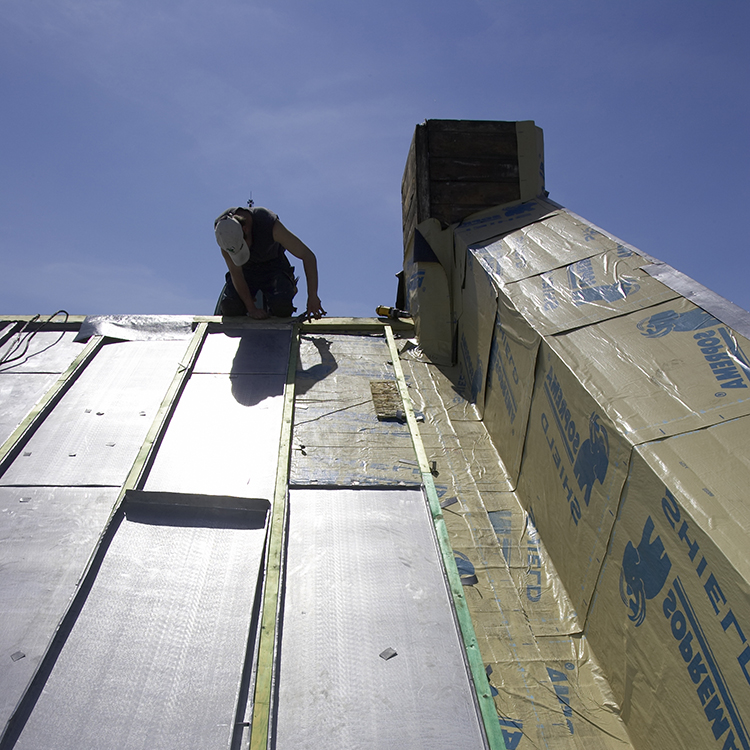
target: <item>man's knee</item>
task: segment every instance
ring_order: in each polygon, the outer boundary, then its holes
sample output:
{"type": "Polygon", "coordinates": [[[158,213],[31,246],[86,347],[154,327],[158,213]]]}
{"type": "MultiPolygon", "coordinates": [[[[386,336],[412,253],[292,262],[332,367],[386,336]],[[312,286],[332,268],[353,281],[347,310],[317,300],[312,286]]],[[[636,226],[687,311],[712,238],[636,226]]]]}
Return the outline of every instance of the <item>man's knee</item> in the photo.
{"type": "Polygon", "coordinates": [[[221,314],[224,316],[231,317],[242,316],[246,315],[247,310],[243,302],[239,298],[235,298],[226,296],[222,298],[220,305],[221,314]]]}
{"type": "Polygon", "coordinates": [[[268,304],[270,314],[275,317],[281,317],[286,318],[291,317],[295,310],[292,299],[287,297],[276,297],[269,299],[268,304]]]}

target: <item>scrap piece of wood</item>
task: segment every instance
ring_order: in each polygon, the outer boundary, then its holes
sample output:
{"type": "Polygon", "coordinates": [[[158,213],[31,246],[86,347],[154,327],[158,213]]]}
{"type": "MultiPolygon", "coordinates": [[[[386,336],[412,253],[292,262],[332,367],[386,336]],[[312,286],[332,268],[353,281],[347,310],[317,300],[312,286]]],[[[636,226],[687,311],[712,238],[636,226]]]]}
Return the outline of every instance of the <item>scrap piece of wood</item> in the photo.
{"type": "Polygon", "coordinates": [[[383,380],[374,380],[370,382],[372,398],[377,417],[379,421],[392,421],[405,422],[405,416],[402,402],[398,387],[395,381],[383,380]]]}

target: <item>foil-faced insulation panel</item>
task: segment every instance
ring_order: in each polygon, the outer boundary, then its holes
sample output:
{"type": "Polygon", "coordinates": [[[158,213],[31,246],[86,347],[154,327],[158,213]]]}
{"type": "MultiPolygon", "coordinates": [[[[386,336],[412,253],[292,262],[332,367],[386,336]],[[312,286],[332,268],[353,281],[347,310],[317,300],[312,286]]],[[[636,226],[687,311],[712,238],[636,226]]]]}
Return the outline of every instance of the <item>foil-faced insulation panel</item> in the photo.
{"type": "Polygon", "coordinates": [[[373,400],[372,383],[396,382],[385,338],[381,335],[326,334],[301,336],[299,361],[295,384],[295,413],[290,481],[294,485],[415,485],[421,483],[408,427],[403,419],[379,420],[377,404],[373,400]]]}
{"type": "Polygon", "coordinates": [[[51,373],[25,373],[21,375],[0,373],[0,444],[4,443],[21,423],[33,408],[58,379],[59,375],[51,373]]]}
{"type": "Polygon", "coordinates": [[[32,336],[33,330],[25,333],[16,333],[0,346],[0,445],[4,442],[83,349],[83,345],[72,342],[76,332],[62,331],[40,331],[32,336]]]}
{"type": "Polygon", "coordinates": [[[247,497],[273,497],[278,459],[278,448],[291,334],[290,329],[252,329],[241,331],[211,334],[207,337],[191,377],[171,418],[156,459],[145,484],[146,490],[155,491],[216,493],[247,497]]]}
{"type": "Polygon", "coordinates": [[[269,507],[268,501],[136,493],[127,497],[115,520],[106,553],[89,575],[96,576],[74,624],[57,639],[63,641],[43,685],[33,685],[15,718],[9,738],[17,750],[47,747],[60,750],[200,747],[204,750],[226,750],[232,741],[243,680],[247,679],[245,665],[269,507]]]}
{"type": "Polygon", "coordinates": [[[227,329],[222,332],[210,333],[206,338],[195,365],[194,373],[210,374],[215,373],[227,373],[233,375],[252,373],[258,373],[286,375],[288,367],[291,328],[254,328],[250,329],[227,329]]]}
{"type": "Polygon", "coordinates": [[[117,497],[117,488],[70,488],[0,487],[0,603],[0,733],[39,665],[92,554],[117,497]]]}
{"type": "Polygon", "coordinates": [[[157,315],[100,315],[86,317],[76,338],[77,341],[85,341],[94,335],[99,335],[120,340],[131,341],[142,341],[185,340],[192,336],[193,316],[157,315]]]}
{"type": "Polygon", "coordinates": [[[485,748],[484,740],[429,514],[422,491],[411,489],[365,489],[290,490],[288,549],[281,642],[276,750],[358,747],[388,750],[392,748],[485,748]]]}
{"type": "Polygon", "coordinates": [[[120,486],[125,479],[147,433],[187,346],[183,341],[119,342],[105,345],[92,360],[31,438],[22,451],[0,480],[1,485],[94,486],[120,486]]]}
{"type": "Polygon", "coordinates": [[[34,326],[29,326],[30,330],[16,333],[0,346],[0,374],[11,373],[62,373],[82,350],[82,344],[73,342],[76,335],[75,331],[42,331],[34,332],[34,326]]]}

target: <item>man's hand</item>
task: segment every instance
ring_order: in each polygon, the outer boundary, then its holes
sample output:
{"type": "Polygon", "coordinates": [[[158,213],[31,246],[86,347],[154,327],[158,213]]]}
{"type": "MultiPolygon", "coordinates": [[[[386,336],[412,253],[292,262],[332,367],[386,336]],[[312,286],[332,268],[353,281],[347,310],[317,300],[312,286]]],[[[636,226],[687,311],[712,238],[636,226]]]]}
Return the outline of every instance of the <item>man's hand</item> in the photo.
{"type": "Polygon", "coordinates": [[[306,312],[303,317],[304,320],[319,319],[327,314],[323,308],[320,300],[315,294],[308,297],[306,312]]]}
{"type": "Polygon", "coordinates": [[[247,315],[252,318],[258,320],[265,319],[269,318],[269,313],[265,309],[259,308],[255,308],[251,310],[248,310],[247,315]]]}

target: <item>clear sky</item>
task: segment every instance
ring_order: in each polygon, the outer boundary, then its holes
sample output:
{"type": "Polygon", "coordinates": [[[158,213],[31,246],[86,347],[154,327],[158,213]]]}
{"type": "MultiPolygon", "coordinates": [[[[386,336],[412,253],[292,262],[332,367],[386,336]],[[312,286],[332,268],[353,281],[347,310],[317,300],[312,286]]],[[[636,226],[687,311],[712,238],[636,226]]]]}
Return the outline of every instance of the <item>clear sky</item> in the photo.
{"type": "Polygon", "coordinates": [[[534,120],[544,131],[549,197],[635,246],[672,265],[745,308],[750,308],[748,241],[750,3],[745,0],[578,0],[462,0],[383,0],[377,3],[324,0],[4,0],[0,4],[0,260],[0,314],[51,313],[62,307],[73,314],[134,313],[212,314],[226,269],[213,236],[213,218],[226,208],[252,199],[273,210],[319,257],[322,305],[335,316],[371,316],[377,304],[393,304],[402,257],[400,183],[414,127],[426,119],[534,120]]]}

